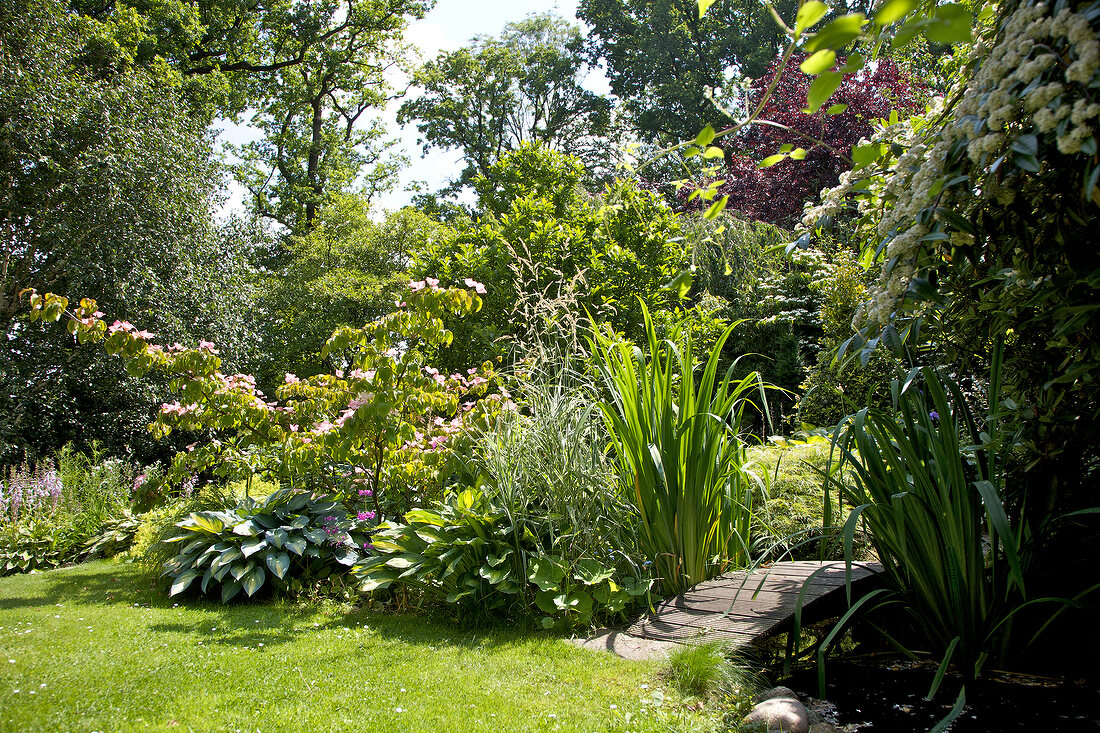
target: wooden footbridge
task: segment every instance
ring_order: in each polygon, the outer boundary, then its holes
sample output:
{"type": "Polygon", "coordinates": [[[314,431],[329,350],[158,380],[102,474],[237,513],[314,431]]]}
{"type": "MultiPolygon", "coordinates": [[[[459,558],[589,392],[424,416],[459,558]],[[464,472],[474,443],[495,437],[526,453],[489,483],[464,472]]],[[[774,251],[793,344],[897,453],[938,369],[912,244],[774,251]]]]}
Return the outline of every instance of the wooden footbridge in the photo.
{"type": "MultiPolygon", "coordinates": [[[[845,562],[794,561],[776,563],[750,571],[735,572],[701,583],[690,590],[664,601],[624,631],[627,635],[662,642],[690,643],[715,640],[735,648],[746,645],[756,639],[789,628],[801,597],[804,618],[811,613],[820,613],[825,605],[844,606],[846,571],[845,562]]],[[[862,584],[882,569],[878,563],[852,563],[851,578],[853,584],[862,584]]]]}

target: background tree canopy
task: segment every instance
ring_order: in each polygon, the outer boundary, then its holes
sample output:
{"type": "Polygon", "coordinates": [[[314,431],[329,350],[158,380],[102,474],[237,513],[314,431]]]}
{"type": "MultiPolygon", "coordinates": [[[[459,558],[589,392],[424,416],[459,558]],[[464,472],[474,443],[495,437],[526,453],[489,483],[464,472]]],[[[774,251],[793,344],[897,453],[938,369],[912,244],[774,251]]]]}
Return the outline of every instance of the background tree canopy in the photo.
{"type": "Polygon", "coordinates": [[[441,55],[418,70],[413,79],[422,94],[403,103],[397,118],[403,123],[416,122],[425,155],[437,148],[461,149],[467,166],[445,191],[452,191],[471,183],[476,176],[489,177],[500,156],[519,148],[523,143],[534,143],[575,155],[592,171],[607,172],[609,151],[606,144],[611,122],[610,101],[580,86],[587,68],[581,54],[583,40],[578,27],[548,13],[507,25],[499,39],[478,36],[470,47],[441,55]]]}
{"type": "MultiPolygon", "coordinates": [[[[591,28],[587,47],[593,61],[604,63],[612,91],[622,102],[625,117],[643,140],[666,144],[694,138],[708,123],[718,128],[724,117],[707,96],[707,89],[723,89],[730,82],[760,77],[781,51],[785,36],[762,4],[748,0],[721,0],[701,18],[696,0],[580,0],[577,15],[591,28]]],[[[792,0],[781,0],[775,8],[784,18],[792,15],[797,4],[792,0]]]]}
{"type": "Polygon", "coordinates": [[[175,76],[133,68],[115,70],[88,66],[84,55],[95,26],[47,0],[27,4],[0,27],[0,218],[0,247],[3,253],[0,322],[7,336],[0,345],[4,440],[15,450],[50,451],[79,436],[90,424],[89,435],[120,444],[150,445],[144,428],[162,386],[139,386],[126,378],[120,364],[95,351],[77,349],[68,334],[15,320],[24,287],[76,293],[95,298],[112,317],[129,319],[171,341],[191,340],[217,331],[233,361],[247,361],[255,346],[246,255],[248,240],[211,223],[223,175],[212,154],[212,140],[204,122],[194,117],[175,76]]]}

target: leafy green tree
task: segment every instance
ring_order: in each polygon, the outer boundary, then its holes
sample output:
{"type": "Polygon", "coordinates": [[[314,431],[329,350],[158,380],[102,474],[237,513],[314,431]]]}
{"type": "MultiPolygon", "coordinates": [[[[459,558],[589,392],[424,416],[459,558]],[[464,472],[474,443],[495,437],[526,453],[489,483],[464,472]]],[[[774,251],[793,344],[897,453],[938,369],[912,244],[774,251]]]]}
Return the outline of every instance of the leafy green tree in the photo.
{"type": "Polygon", "coordinates": [[[275,221],[295,235],[305,235],[317,223],[320,210],[335,194],[355,188],[368,199],[391,186],[401,162],[387,153],[393,142],[386,141],[384,124],[376,116],[367,123],[371,111],[377,113],[389,99],[390,89],[384,73],[399,62],[403,52],[397,41],[409,16],[420,17],[426,5],[408,0],[388,0],[382,3],[349,2],[346,8],[336,3],[307,6],[312,16],[310,28],[315,42],[302,50],[294,63],[267,72],[258,84],[262,96],[253,101],[258,110],[252,121],[264,134],[263,140],[243,146],[244,164],[237,169],[238,180],[250,190],[254,212],[275,221]]]}
{"type": "Polygon", "coordinates": [[[424,65],[413,78],[422,95],[403,103],[397,120],[417,123],[424,155],[437,148],[460,149],[468,165],[446,191],[470,184],[476,176],[490,177],[499,158],[526,143],[535,143],[577,156],[590,170],[605,170],[608,156],[604,139],[610,132],[610,101],[580,86],[587,68],[580,54],[583,40],[577,27],[548,13],[507,25],[499,39],[478,36],[469,47],[445,54],[424,65]]]}
{"type": "MultiPolygon", "coordinates": [[[[622,100],[626,115],[643,140],[662,143],[691,139],[709,123],[717,129],[724,116],[707,96],[707,90],[727,87],[730,75],[735,86],[738,81],[761,76],[783,48],[784,35],[763,4],[749,0],[720,0],[701,19],[697,0],[581,0],[576,14],[590,27],[589,42],[591,58],[604,64],[613,94],[622,100]]],[[[797,4],[791,0],[782,0],[774,6],[783,17],[792,16],[797,4]]]]}
{"type": "Polygon", "coordinates": [[[51,0],[36,0],[18,5],[0,26],[0,326],[6,336],[0,344],[0,404],[5,458],[24,450],[49,452],[101,422],[108,448],[139,447],[157,390],[133,386],[118,366],[72,351],[68,335],[29,326],[16,319],[22,289],[77,290],[96,298],[123,319],[140,319],[165,339],[183,340],[221,328],[236,353],[254,348],[253,330],[247,316],[250,278],[239,241],[212,226],[215,197],[221,176],[204,123],[194,118],[173,74],[156,75],[136,67],[115,71],[89,67],[82,58],[94,25],[51,0]]]}
{"type": "Polygon", "coordinates": [[[338,195],[322,212],[316,226],[304,236],[286,238],[284,247],[287,263],[270,278],[263,307],[268,316],[265,344],[268,359],[256,376],[265,387],[282,383],[286,371],[304,378],[318,373],[326,367],[320,355],[330,334],[341,326],[361,326],[392,310],[397,296],[408,282],[406,253],[438,236],[439,225],[411,207],[393,213],[377,224],[371,219],[368,200],[354,195],[338,195]]]}
{"type": "Polygon", "coordinates": [[[676,296],[661,289],[689,263],[685,247],[676,241],[681,233],[678,218],[657,196],[628,181],[616,180],[596,197],[583,190],[584,169],[578,159],[528,144],[502,157],[490,170],[490,176],[475,178],[482,218],[458,222],[452,232],[416,250],[413,271],[417,276],[461,283],[467,278],[486,284],[483,309],[451,326],[456,340],[442,355],[449,368],[468,368],[489,357],[503,356],[512,341],[529,338],[533,329],[558,327],[557,319],[582,317],[585,309],[633,336],[641,332],[643,320],[636,295],[652,309],[672,307],[676,296]]]}
{"type": "Polygon", "coordinates": [[[400,36],[409,18],[421,18],[431,4],[425,0],[322,0],[307,3],[284,0],[258,4],[229,0],[186,0],[170,3],[112,1],[104,4],[71,0],[72,7],[88,20],[91,31],[83,46],[82,63],[101,71],[136,67],[176,75],[196,116],[208,123],[218,114],[236,119],[252,109],[252,123],[264,133],[262,141],[244,146],[237,178],[251,191],[254,210],[299,235],[309,229],[329,193],[343,191],[356,182],[368,196],[390,185],[400,161],[390,157],[380,121],[366,119],[385,105],[390,91],[384,73],[403,59],[400,36]]]}

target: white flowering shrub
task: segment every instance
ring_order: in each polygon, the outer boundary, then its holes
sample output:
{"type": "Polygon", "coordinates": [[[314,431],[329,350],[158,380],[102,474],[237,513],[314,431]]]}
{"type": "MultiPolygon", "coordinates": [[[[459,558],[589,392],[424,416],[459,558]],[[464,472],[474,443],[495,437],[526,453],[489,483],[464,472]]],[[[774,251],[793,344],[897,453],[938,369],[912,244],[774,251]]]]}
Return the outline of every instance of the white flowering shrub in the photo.
{"type": "Polygon", "coordinates": [[[877,263],[879,276],[852,321],[858,333],[846,346],[907,345],[974,376],[985,374],[992,343],[1005,339],[1005,404],[996,406],[1013,429],[1006,451],[1018,459],[1016,489],[1039,524],[1050,510],[1081,507],[1100,436],[1093,418],[1100,409],[1096,381],[1100,367],[1100,304],[1095,297],[1100,280],[1100,200],[1097,129],[1100,112],[1100,4],[1009,2],[981,30],[953,90],[920,116],[882,123],[874,137],[852,150],[856,166],[803,217],[804,230],[820,227],[839,211],[855,208],[865,264],[877,263]]]}

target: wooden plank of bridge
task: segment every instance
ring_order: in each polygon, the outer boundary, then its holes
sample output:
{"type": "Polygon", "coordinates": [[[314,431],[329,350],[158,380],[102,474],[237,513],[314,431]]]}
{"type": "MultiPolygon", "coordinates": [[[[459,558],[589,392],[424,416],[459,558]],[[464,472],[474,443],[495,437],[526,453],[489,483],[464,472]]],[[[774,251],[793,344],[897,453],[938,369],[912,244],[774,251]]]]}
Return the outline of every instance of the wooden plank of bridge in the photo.
{"type": "MultiPolygon", "coordinates": [[[[820,607],[825,598],[838,593],[843,597],[845,581],[845,563],[841,561],[793,561],[777,563],[754,570],[731,573],[700,584],[690,590],[662,602],[626,630],[630,636],[680,643],[716,640],[734,647],[744,646],[756,639],[776,632],[790,624],[804,585],[804,616],[816,606],[820,607]]],[[[852,563],[852,582],[863,581],[881,570],[879,563],[852,563]]]]}

